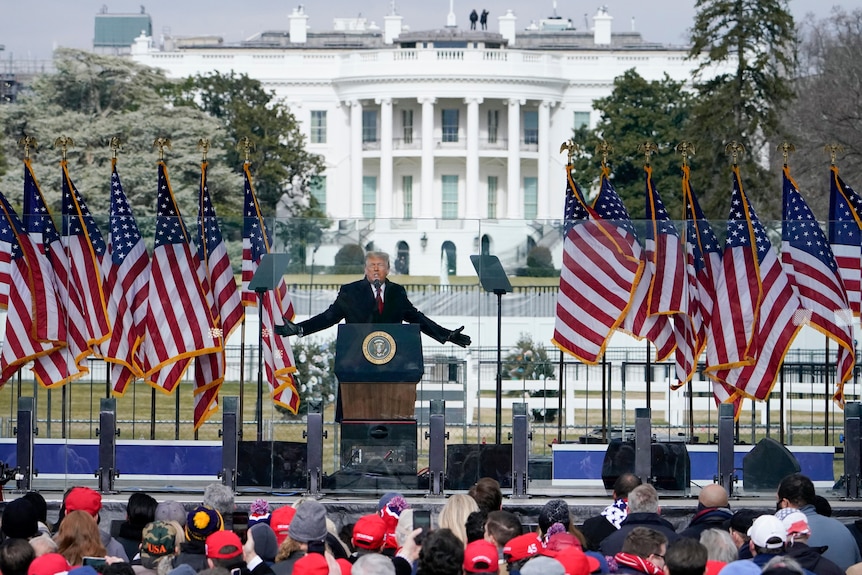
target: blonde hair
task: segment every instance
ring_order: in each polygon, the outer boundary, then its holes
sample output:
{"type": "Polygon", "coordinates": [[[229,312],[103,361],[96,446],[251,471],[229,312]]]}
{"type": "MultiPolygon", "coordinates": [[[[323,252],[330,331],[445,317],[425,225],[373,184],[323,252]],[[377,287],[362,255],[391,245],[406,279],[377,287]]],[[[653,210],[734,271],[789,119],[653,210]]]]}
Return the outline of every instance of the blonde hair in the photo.
{"type": "Polygon", "coordinates": [[[479,511],[478,505],[474,499],[470,496],[465,494],[455,494],[450,496],[440,513],[438,520],[438,526],[441,528],[446,528],[451,530],[464,546],[467,544],[466,521],[471,512],[479,511]]]}

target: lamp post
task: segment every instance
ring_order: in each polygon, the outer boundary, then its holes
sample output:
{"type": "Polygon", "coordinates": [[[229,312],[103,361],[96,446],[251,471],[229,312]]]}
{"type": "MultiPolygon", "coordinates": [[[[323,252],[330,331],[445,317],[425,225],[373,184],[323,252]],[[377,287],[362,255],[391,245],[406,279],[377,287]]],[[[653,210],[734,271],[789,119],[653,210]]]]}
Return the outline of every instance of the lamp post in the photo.
{"type": "Polygon", "coordinates": [[[312,298],[314,273],[315,259],[316,253],[320,247],[320,243],[316,242],[313,248],[311,260],[310,273],[309,293],[308,295],[309,299],[308,312],[309,318],[312,314],[312,298]]]}

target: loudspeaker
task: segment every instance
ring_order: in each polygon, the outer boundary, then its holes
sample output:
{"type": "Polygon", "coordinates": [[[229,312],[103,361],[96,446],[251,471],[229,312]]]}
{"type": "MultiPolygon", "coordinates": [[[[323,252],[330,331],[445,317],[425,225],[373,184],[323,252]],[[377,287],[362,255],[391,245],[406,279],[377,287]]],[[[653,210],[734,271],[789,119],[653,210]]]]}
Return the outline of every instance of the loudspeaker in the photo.
{"type": "MultiPolygon", "coordinates": [[[[690,481],[690,461],[685,444],[681,442],[653,442],[651,446],[651,480],[656,489],[680,491],[688,488],[690,481]]],[[[610,442],[606,451],[602,467],[602,478],[605,489],[612,489],[617,478],[624,473],[634,473],[635,467],[635,449],[634,442],[624,442],[617,439],[610,442]]]]}
{"type": "Polygon", "coordinates": [[[801,468],[797,459],[785,446],[773,439],[768,437],[762,439],[750,452],[743,457],[743,486],[745,490],[760,491],[775,491],[783,478],[790,474],[800,472],[801,468]]]}
{"type": "Polygon", "coordinates": [[[242,441],[238,443],[237,464],[237,487],[271,487],[275,489],[297,489],[304,490],[307,486],[306,472],[307,468],[307,444],[298,442],[268,441],[242,441]]]}
{"type": "Polygon", "coordinates": [[[447,448],[447,458],[445,487],[449,490],[467,490],[482,477],[491,477],[500,483],[501,488],[512,488],[512,444],[493,445],[485,444],[449,444],[447,448]]]}
{"type": "Polygon", "coordinates": [[[408,475],[417,476],[417,425],[415,420],[386,420],[382,421],[346,420],[341,423],[341,471],[363,474],[369,474],[385,476],[408,475]]]}

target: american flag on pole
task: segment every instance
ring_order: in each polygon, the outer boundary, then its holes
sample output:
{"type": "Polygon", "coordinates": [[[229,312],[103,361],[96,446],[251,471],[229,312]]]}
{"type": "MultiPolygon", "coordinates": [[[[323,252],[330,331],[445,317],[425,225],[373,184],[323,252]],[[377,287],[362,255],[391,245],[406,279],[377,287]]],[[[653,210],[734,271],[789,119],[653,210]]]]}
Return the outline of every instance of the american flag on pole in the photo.
{"type": "MultiPolygon", "coordinates": [[[[800,303],[763,226],[758,219],[754,210],[742,191],[741,185],[736,185],[740,178],[738,168],[734,167],[734,193],[728,227],[734,231],[741,227],[749,229],[756,255],[752,268],[761,287],[757,310],[753,311],[756,322],[748,352],[755,360],[752,364],[717,372],[717,379],[736,388],[740,395],[759,400],[765,400],[773,387],[785,355],[801,326],[799,319],[800,303]],[[732,227],[732,221],[740,223],[732,227]]],[[[725,251],[725,263],[729,255],[725,251]]],[[[723,316],[719,315],[722,321],[727,321],[723,316]]]]}
{"type": "Polygon", "coordinates": [[[566,195],[564,215],[565,224],[562,268],[557,302],[553,343],[563,351],[586,363],[596,364],[603,355],[610,335],[621,323],[631,302],[635,286],[643,271],[639,245],[636,252],[625,231],[610,222],[605,222],[585,201],[582,193],[572,179],[570,167],[566,165],[566,195]]]}
{"type": "Polygon", "coordinates": [[[121,183],[114,158],[112,162],[109,242],[107,249],[107,256],[103,261],[108,314],[113,327],[110,339],[101,346],[103,358],[110,363],[112,394],[123,396],[129,383],[136,377],[143,377],[142,361],[138,354],[145,335],[150,264],[147,249],[121,183]]]}
{"type": "Polygon", "coordinates": [[[61,161],[63,174],[62,189],[63,241],[69,260],[70,287],[74,292],[85,321],[84,332],[90,346],[97,346],[110,336],[111,326],[107,313],[103,285],[102,261],[106,250],[106,244],[99,229],[84,200],[69,176],[67,164],[61,161]]]}
{"type": "Polygon", "coordinates": [[[145,378],[150,385],[166,393],[173,392],[187,368],[191,358],[221,351],[221,343],[216,335],[217,330],[200,276],[202,269],[172,192],[165,163],[158,161],[158,191],[155,241],[151,264],[151,273],[148,289],[148,306],[146,320],[146,335],[142,349],[144,361],[145,378]]]}
{"type": "Polygon", "coordinates": [[[862,198],[840,178],[837,166],[830,167],[830,206],[828,228],[829,240],[846,292],[850,309],[854,315],[858,317],[862,308],[862,198]]]}
{"type": "Polygon", "coordinates": [[[851,376],[855,360],[853,333],[853,317],[835,259],[825,234],[799,191],[796,183],[790,175],[789,168],[785,165],[783,172],[783,219],[781,260],[788,277],[798,297],[808,325],[836,342],[838,346],[835,402],[844,407],[843,386],[851,376]]]}
{"type": "MultiPolygon", "coordinates": [[[[201,168],[201,178],[197,227],[198,237],[197,242],[198,256],[207,279],[207,298],[212,308],[222,346],[239,324],[244,314],[240,295],[207,186],[207,163],[203,162],[201,168]]],[[[198,357],[195,362],[194,421],[194,428],[196,431],[217,408],[218,393],[225,376],[225,351],[198,357]]]]}
{"type": "MultiPolygon", "coordinates": [[[[271,389],[271,396],[274,402],[296,413],[300,399],[296,389],[292,374],[296,371],[293,355],[288,340],[277,335],[273,329],[276,322],[280,324],[284,316],[292,320],[295,314],[285,283],[282,278],[275,290],[266,291],[263,300],[263,308],[259,310],[259,319],[263,333],[263,355],[266,377],[271,389]]],[[[264,255],[270,253],[271,239],[254,192],[248,164],[244,164],[244,216],[243,239],[242,294],[243,304],[247,306],[258,305],[257,293],[248,289],[248,285],[257,270],[264,255]]]]}
{"type": "Polygon", "coordinates": [[[8,263],[5,267],[3,276],[0,280],[4,285],[3,290],[7,295],[5,302],[0,302],[0,307],[6,309],[6,320],[2,351],[0,355],[0,386],[24,365],[40,356],[48,354],[65,345],[61,342],[38,342],[33,336],[36,299],[33,295],[34,290],[45,289],[45,280],[40,277],[41,270],[37,263],[32,269],[28,263],[41,257],[7,199],[0,193],[0,260],[8,263]]]}
{"type": "MultiPolygon", "coordinates": [[[[66,346],[47,355],[41,356],[34,361],[33,370],[36,380],[44,387],[57,387],[81,377],[89,371],[83,360],[91,354],[82,302],[71,275],[72,263],[54,223],[40,189],[31,173],[30,182],[25,179],[23,224],[31,238],[48,260],[47,269],[42,275],[51,280],[56,297],[60,318],[50,321],[60,323],[65,322],[66,346]]],[[[29,164],[25,173],[30,173],[29,164]]]]}

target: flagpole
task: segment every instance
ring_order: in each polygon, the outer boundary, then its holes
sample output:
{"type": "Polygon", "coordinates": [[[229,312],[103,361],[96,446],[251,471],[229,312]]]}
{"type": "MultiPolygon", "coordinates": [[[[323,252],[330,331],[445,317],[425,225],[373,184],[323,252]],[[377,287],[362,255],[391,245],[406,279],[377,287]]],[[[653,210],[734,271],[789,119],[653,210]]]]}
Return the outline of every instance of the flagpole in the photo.
{"type": "Polygon", "coordinates": [[[564,358],[562,350],[559,350],[559,369],[558,404],[557,442],[562,444],[562,432],[563,426],[562,422],[563,414],[563,405],[564,381],[564,358]]]}
{"type": "Polygon", "coordinates": [[[238,422],[237,426],[240,431],[243,429],[243,411],[244,401],[245,371],[246,336],[246,318],[244,313],[241,323],[241,342],[240,365],[239,395],[238,416],[238,422]]]}

